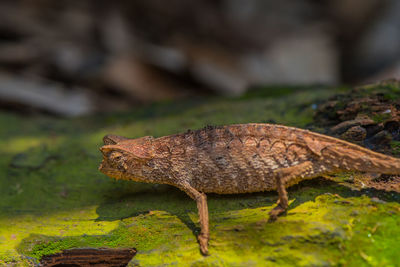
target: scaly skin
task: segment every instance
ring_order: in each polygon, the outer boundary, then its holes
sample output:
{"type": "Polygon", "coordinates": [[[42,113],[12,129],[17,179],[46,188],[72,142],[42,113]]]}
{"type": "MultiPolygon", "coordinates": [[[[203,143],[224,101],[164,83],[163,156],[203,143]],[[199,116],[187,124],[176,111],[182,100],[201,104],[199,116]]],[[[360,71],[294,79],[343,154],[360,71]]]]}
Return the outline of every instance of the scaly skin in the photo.
{"type": "Polygon", "coordinates": [[[196,201],[199,212],[201,232],[198,238],[202,254],[207,254],[209,237],[206,193],[230,194],[277,190],[279,194],[278,206],[270,212],[270,221],[274,220],[288,208],[288,201],[286,188],[303,180],[329,173],[352,170],[356,171],[389,174],[400,174],[400,159],[387,156],[335,138],[296,128],[277,125],[254,123],[216,127],[209,127],[199,130],[157,138],[149,137],[130,139],[113,135],[104,136],[104,145],[101,149],[104,158],[99,170],[111,177],[150,183],[168,184],[178,187],[196,201]]]}

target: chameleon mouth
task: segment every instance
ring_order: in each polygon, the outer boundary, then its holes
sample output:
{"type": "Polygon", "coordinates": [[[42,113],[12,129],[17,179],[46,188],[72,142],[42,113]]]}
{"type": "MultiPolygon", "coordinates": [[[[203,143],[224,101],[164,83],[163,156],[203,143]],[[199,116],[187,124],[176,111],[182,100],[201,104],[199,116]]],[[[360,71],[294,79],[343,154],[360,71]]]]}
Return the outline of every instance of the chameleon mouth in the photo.
{"type": "Polygon", "coordinates": [[[108,176],[118,179],[120,179],[122,174],[122,173],[114,168],[111,167],[105,158],[104,158],[100,165],[99,166],[99,171],[107,175],[108,176]]]}

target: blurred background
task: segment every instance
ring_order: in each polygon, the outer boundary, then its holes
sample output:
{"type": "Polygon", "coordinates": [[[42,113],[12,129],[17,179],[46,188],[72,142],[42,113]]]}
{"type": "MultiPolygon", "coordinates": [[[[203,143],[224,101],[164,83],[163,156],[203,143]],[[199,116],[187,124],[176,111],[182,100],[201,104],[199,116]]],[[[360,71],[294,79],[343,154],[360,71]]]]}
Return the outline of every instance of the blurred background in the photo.
{"type": "Polygon", "coordinates": [[[105,1],[97,0],[65,1],[36,0],[0,0],[0,108],[28,112],[42,112],[62,116],[76,116],[99,112],[129,109],[148,103],[206,94],[237,96],[256,86],[291,85],[300,86],[323,85],[362,84],[390,78],[400,78],[400,1],[392,0],[302,0],[290,1],[254,0],[168,0],[105,1]]]}

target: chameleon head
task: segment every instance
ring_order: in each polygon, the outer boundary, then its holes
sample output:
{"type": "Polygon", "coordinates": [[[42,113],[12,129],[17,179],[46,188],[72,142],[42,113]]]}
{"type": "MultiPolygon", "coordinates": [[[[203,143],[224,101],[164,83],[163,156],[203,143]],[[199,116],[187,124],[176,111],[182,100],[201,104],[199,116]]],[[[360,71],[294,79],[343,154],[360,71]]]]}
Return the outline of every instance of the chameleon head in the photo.
{"type": "Polygon", "coordinates": [[[103,138],[105,145],[99,148],[103,155],[103,160],[99,167],[100,171],[109,176],[118,179],[124,179],[138,181],[144,181],[145,179],[143,171],[147,168],[147,163],[151,158],[149,151],[151,147],[150,137],[134,139],[128,139],[123,137],[107,135],[103,138]]]}

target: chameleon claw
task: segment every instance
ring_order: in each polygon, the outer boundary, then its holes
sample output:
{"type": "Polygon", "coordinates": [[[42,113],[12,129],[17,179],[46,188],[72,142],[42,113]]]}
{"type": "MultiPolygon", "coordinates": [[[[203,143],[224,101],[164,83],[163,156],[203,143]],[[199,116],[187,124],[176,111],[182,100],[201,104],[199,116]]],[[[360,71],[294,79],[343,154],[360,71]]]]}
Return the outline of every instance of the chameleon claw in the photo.
{"type": "Polygon", "coordinates": [[[209,255],[208,252],[208,237],[207,237],[204,235],[200,234],[199,236],[198,234],[198,241],[200,246],[200,250],[201,252],[204,256],[209,255]]]}
{"type": "Polygon", "coordinates": [[[279,215],[280,215],[284,213],[285,213],[286,209],[283,208],[279,205],[277,206],[269,212],[269,214],[270,216],[268,221],[271,222],[275,222],[279,215]]]}

